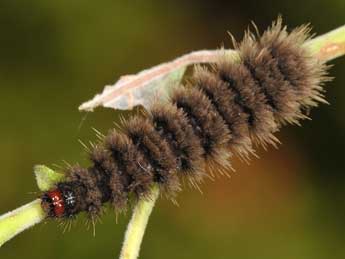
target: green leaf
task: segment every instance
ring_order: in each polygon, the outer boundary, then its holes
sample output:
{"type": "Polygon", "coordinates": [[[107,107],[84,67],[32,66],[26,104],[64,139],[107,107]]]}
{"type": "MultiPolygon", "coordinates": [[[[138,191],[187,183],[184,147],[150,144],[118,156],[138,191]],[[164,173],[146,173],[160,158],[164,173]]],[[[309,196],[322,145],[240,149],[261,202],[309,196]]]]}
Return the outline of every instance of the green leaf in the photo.
{"type": "Polygon", "coordinates": [[[34,172],[35,174],[38,187],[41,191],[47,191],[54,187],[56,183],[60,182],[65,179],[65,175],[61,173],[58,173],[48,167],[44,165],[36,165],[34,168],[34,172]]]}

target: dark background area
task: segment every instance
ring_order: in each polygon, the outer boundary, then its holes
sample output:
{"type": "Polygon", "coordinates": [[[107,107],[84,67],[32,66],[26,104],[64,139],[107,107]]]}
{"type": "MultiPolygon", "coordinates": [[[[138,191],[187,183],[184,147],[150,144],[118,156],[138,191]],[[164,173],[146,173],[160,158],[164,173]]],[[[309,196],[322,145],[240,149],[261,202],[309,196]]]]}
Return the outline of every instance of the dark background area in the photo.
{"type": "MultiPolygon", "coordinates": [[[[63,165],[62,161],[87,163],[83,148],[78,142],[78,138],[85,142],[96,140],[92,126],[105,133],[125,113],[107,109],[98,109],[93,113],[79,113],[77,106],[102,90],[104,85],[114,83],[121,75],[134,73],[194,50],[218,48],[221,44],[230,47],[229,30],[239,40],[252,19],[262,31],[281,13],[290,28],[310,21],[316,34],[322,34],[344,24],[345,4],[344,0],[312,1],[161,1],[56,1],[36,0],[30,1],[0,0],[0,161],[1,165],[0,196],[0,214],[33,200],[37,189],[32,169],[34,164],[63,165]]],[[[331,75],[336,78],[326,86],[329,105],[322,105],[311,113],[313,120],[303,122],[303,127],[286,126],[278,135],[283,144],[278,149],[259,150],[260,160],[255,159],[248,165],[234,160],[235,171],[230,179],[220,178],[213,182],[207,180],[202,187],[203,195],[187,188],[178,197],[179,207],[164,199],[160,200],[152,215],[142,247],[141,258],[296,258],[345,258],[345,173],[345,61],[344,57],[331,62],[331,75]]],[[[114,258],[119,252],[129,215],[121,216],[116,225],[114,213],[110,209],[96,228],[96,237],[84,225],[85,217],[80,215],[71,231],[64,233],[57,222],[51,221],[37,226],[21,234],[0,248],[0,258],[114,258]]]]}

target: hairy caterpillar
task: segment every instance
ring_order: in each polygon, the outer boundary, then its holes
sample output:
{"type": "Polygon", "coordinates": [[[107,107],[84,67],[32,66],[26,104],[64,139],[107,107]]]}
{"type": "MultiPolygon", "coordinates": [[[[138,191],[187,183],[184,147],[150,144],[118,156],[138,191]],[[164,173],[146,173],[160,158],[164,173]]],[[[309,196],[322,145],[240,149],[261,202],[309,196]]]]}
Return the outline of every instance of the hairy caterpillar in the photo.
{"type": "Polygon", "coordinates": [[[287,123],[298,124],[300,120],[307,118],[307,113],[310,108],[324,102],[322,84],[329,79],[326,76],[327,66],[310,55],[302,45],[310,36],[309,26],[302,26],[288,33],[280,18],[259,37],[248,31],[241,42],[234,44],[239,53],[239,60],[235,61],[228,60],[225,56],[220,58],[216,65],[210,69],[196,67],[191,82],[174,90],[167,104],[154,104],[143,116],[135,116],[124,122],[121,131],[112,130],[101,142],[93,146],[89,156],[93,165],[86,169],[79,166],[71,166],[67,171],[67,180],[59,183],[51,190],[42,194],[42,207],[50,218],[68,218],[84,211],[93,218],[101,214],[103,203],[110,202],[117,211],[125,210],[132,195],[137,199],[149,197],[152,184],[158,184],[163,193],[173,199],[180,189],[180,181],[186,179],[191,185],[196,186],[215,168],[222,172],[222,168],[230,167],[229,159],[233,153],[245,158],[254,153],[254,145],[276,144],[278,140],[272,135],[287,123]]]}

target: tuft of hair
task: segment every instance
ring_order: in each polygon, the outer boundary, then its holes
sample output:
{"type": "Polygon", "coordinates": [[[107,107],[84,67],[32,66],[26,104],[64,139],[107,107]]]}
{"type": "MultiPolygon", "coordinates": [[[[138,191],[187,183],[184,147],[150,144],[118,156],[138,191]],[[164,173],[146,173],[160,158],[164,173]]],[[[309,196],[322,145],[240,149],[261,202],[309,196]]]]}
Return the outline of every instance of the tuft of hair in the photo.
{"type": "Polygon", "coordinates": [[[203,155],[203,151],[200,139],[195,134],[192,127],[189,123],[187,118],[184,112],[171,103],[161,104],[163,103],[153,103],[148,112],[148,116],[157,132],[167,141],[176,159],[176,169],[178,173],[183,181],[186,179],[192,186],[196,186],[200,184],[205,175],[203,155]]]}

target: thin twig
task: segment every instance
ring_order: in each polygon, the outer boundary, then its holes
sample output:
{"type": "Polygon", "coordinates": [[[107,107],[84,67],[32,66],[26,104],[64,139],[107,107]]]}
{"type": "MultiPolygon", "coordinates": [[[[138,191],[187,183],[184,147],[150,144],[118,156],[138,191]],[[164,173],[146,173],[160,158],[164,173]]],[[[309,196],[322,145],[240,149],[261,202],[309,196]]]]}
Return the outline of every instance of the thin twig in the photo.
{"type": "Polygon", "coordinates": [[[6,242],[19,233],[25,230],[42,221],[46,216],[44,212],[41,207],[41,199],[37,199],[32,202],[21,207],[13,211],[9,212],[5,214],[0,217],[0,247],[6,242]]]}
{"type": "Polygon", "coordinates": [[[151,194],[149,199],[143,199],[139,200],[137,205],[135,207],[130,221],[127,228],[123,245],[120,256],[120,259],[134,259],[138,258],[141,244],[145,231],[149,218],[159,194],[159,190],[157,186],[153,186],[151,194]]]}
{"type": "Polygon", "coordinates": [[[326,62],[341,56],[345,54],[345,25],[342,26],[327,33],[319,36],[305,43],[305,45],[311,52],[314,55],[320,60],[326,62]]]}

